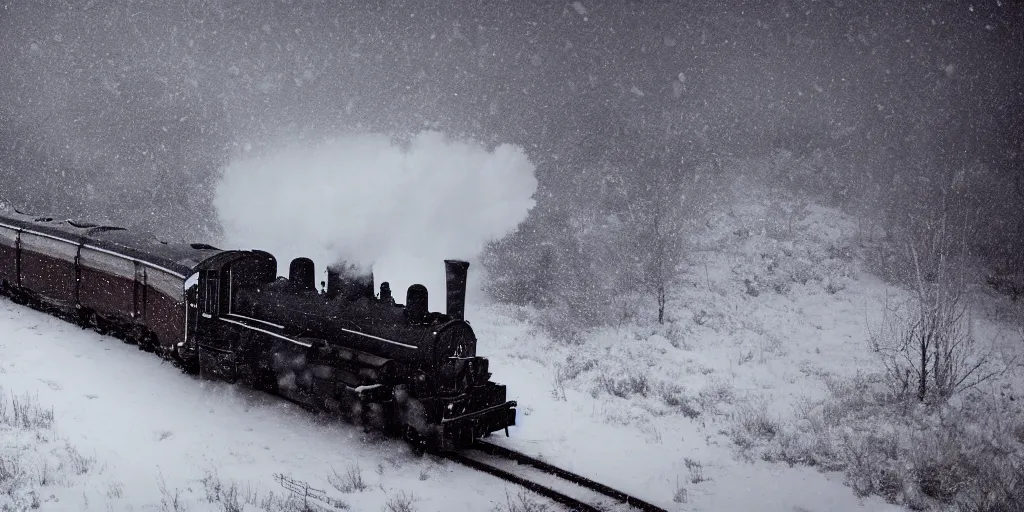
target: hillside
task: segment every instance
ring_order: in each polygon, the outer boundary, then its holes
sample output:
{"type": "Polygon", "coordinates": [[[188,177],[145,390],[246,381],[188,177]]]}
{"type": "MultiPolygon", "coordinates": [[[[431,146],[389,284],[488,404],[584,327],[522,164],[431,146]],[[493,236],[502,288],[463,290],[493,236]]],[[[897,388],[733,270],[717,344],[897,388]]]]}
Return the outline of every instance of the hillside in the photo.
{"type": "MultiPolygon", "coordinates": [[[[508,445],[540,454],[663,503],[674,499],[680,510],[896,510],[875,496],[858,500],[838,461],[848,449],[841,440],[886,430],[885,417],[846,438],[845,418],[830,407],[867,398],[884,371],[881,356],[873,351],[869,338],[884,325],[886,307],[910,296],[908,291],[884,281],[869,271],[877,244],[854,219],[835,210],[749,189],[697,236],[671,300],[666,324],[657,325],[654,301],[641,298],[634,317],[580,336],[581,344],[555,341],[545,330],[534,327],[544,313],[527,308],[489,305],[470,312],[484,351],[492,356],[497,379],[506,381],[523,404],[526,417],[508,445]]],[[[1013,362],[1002,374],[974,390],[1009,407],[1022,390],[1021,358],[1020,306],[981,287],[976,289],[972,324],[980,347],[992,342],[999,362],[1013,362]]]]}

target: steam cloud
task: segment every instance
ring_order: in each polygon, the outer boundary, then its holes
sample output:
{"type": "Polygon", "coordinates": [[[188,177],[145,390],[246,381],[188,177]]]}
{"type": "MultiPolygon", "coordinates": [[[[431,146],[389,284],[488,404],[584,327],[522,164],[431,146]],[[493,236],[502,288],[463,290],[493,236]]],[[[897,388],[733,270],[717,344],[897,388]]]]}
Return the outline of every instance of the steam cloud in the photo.
{"type": "Polygon", "coordinates": [[[477,144],[452,140],[437,132],[421,132],[405,145],[396,144],[387,136],[371,134],[346,136],[315,146],[293,146],[266,156],[236,160],[226,167],[214,200],[228,246],[269,250],[277,257],[283,275],[291,258],[304,255],[315,260],[319,274],[330,264],[343,261],[374,270],[376,283],[389,280],[399,303],[404,300],[404,291],[412,283],[423,283],[429,288],[431,310],[444,311],[444,258],[475,259],[486,242],[505,236],[521,222],[535,203],[532,197],[537,187],[533,165],[519,147],[504,144],[491,151],[477,144]]]}

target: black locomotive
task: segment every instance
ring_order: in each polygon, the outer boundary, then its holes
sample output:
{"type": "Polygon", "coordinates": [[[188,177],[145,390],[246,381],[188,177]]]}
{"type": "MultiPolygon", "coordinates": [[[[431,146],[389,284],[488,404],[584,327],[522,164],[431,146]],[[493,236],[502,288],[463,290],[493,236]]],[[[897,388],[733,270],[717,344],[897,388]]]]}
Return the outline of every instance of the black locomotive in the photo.
{"type": "Polygon", "coordinates": [[[120,228],[27,215],[0,203],[0,292],[88,327],[118,334],[181,365],[188,372],[207,378],[247,384],[407,439],[416,450],[452,450],[515,424],[516,402],[507,400],[505,386],[491,381],[487,359],[476,355],[476,337],[464,314],[467,262],[447,260],[447,313],[428,312],[426,287],[410,286],[405,305],[396,304],[385,282],[375,295],[372,276],[361,275],[344,266],[328,268],[326,289],[317,291],[313,262],[305,257],[292,260],[287,278],[277,276],[277,260],[267,252],[256,250],[221,250],[205,244],[171,244],[120,228]]]}

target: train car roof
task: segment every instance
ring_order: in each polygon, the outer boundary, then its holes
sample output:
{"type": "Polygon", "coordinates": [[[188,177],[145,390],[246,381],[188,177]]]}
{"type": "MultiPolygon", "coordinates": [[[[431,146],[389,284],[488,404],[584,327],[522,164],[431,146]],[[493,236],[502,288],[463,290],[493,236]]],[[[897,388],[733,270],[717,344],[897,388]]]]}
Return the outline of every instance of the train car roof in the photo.
{"type": "Polygon", "coordinates": [[[115,226],[104,226],[80,221],[56,219],[51,217],[30,215],[19,211],[9,205],[0,202],[0,225],[50,236],[78,244],[82,243],[101,249],[122,254],[179,275],[185,277],[193,273],[205,261],[220,254],[238,251],[225,251],[206,244],[171,243],[160,240],[150,233],[137,233],[115,226]]]}

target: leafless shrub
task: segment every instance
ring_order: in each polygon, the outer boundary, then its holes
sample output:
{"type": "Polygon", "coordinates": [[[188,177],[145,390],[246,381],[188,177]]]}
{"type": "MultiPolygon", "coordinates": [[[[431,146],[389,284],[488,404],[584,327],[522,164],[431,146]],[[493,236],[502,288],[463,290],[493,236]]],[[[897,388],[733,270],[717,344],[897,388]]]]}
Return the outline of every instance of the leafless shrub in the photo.
{"type": "Polygon", "coordinates": [[[741,352],[737,360],[737,365],[741,366],[753,360],[754,358],[754,351],[751,349],[741,352]]]}
{"type": "Polygon", "coordinates": [[[562,365],[563,375],[566,380],[574,380],[582,374],[598,368],[598,360],[587,356],[580,356],[576,354],[570,354],[566,359],[564,365],[562,365]]]}
{"type": "Polygon", "coordinates": [[[48,462],[44,460],[42,465],[35,474],[36,478],[36,482],[40,487],[44,487],[53,484],[52,476],[48,462]]]}
{"type": "Polygon", "coordinates": [[[207,502],[214,504],[218,504],[224,512],[241,512],[244,508],[244,495],[241,493],[237,482],[223,482],[215,470],[211,471],[206,471],[205,475],[200,481],[203,485],[207,502]]]}
{"type": "Polygon", "coordinates": [[[692,398],[686,395],[683,388],[677,385],[662,384],[660,394],[665,404],[676,409],[689,419],[694,419],[700,416],[701,411],[694,407],[692,398]]]}
{"type": "Polygon", "coordinates": [[[854,434],[844,433],[840,439],[841,452],[836,455],[841,456],[846,466],[847,481],[856,494],[861,497],[876,494],[889,497],[896,496],[903,486],[901,475],[891,469],[891,461],[898,459],[899,439],[895,433],[888,434],[880,433],[854,434]]]}
{"type": "Polygon", "coordinates": [[[52,408],[45,408],[40,405],[38,397],[26,393],[21,397],[12,394],[10,415],[8,414],[5,401],[0,398],[0,420],[6,424],[13,427],[27,430],[35,428],[45,429],[52,426],[54,417],[52,408]]]}
{"type": "Polygon", "coordinates": [[[697,400],[703,412],[718,412],[718,404],[731,404],[735,398],[735,392],[732,385],[724,381],[712,378],[705,387],[698,392],[697,400]]]}
{"type": "Polygon", "coordinates": [[[552,378],[551,396],[554,400],[565,401],[567,400],[565,390],[565,386],[566,376],[562,365],[555,363],[552,378]]]}
{"type": "Polygon", "coordinates": [[[692,350],[692,346],[687,340],[684,328],[677,319],[670,317],[667,320],[668,325],[663,329],[662,334],[670,343],[675,348],[680,348],[686,350],[692,350]]]}
{"type": "Polygon", "coordinates": [[[598,390],[603,391],[611,395],[623,398],[627,398],[633,395],[640,395],[646,397],[651,389],[651,384],[645,374],[633,374],[618,378],[602,373],[598,375],[597,380],[598,390]]]}
{"type": "Polygon", "coordinates": [[[703,473],[703,464],[691,458],[684,458],[684,463],[688,470],[690,483],[694,484],[698,484],[707,480],[703,473]]]}
{"type": "Polygon", "coordinates": [[[514,497],[506,490],[506,503],[504,507],[498,505],[493,508],[491,512],[547,512],[552,509],[548,505],[537,500],[529,493],[525,491],[521,491],[514,497]]]}
{"type": "Polygon", "coordinates": [[[69,469],[76,475],[83,475],[87,473],[92,469],[96,462],[96,458],[82,455],[77,449],[69,443],[65,443],[65,448],[66,456],[64,462],[69,469]]]}
{"type": "Polygon", "coordinates": [[[741,448],[746,449],[750,448],[759,442],[771,441],[781,430],[780,422],[769,415],[767,405],[762,403],[756,405],[748,404],[741,404],[733,414],[733,425],[730,431],[730,436],[735,444],[741,448]]]}
{"type": "Polygon", "coordinates": [[[172,491],[168,489],[165,479],[160,473],[157,478],[157,483],[158,489],[161,495],[161,512],[187,512],[188,509],[181,495],[183,490],[176,488],[172,491]]]}
{"type": "Polygon", "coordinates": [[[833,295],[838,293],[846,288],[846,285],[842,282],[831,279],[829,279],[825,287],[825,290],[828,294],[833,295]]]}
{"type": "Polygon", "coordinates": [[[673,493],[673,502],[678,503],[682,503],[684,504],[688,502],[688,490],[684,487],[680,485],[679,480],[677,475],[676,481],[676,485],[675,489],[673,493]]]}
{"type": "Polygon", "coordinates": [[[973,207],[958,192],[957,181],[941,182],[931,196],[913,201],[908,207],[911,211],[906,217],[896,216],[890,220],[896,271],[901,282],[911,289],[913,298],[903,304],[887,305],[882,325],[871,333],[872,347],[883,359],[887,371],[899,393],[914,395],[919,402],[941,403],[958,393],[994,378],[1011,366],[1012,362],[1000,361],[992,346],[985,347],[976,339],[967,295],[971,262],[970,248],[976,227],[973,207]]]}
{"type": "Polygon", "coordinates": [[[386,512],[415,512],[414,504],[416,500],[415,494],[407,493],[403,490],[388,499],[385,504],[382,510],[386,512]]]}
{"type": "Polygon", "coordinates": [[[872,350],[880,355],[895,394],[902,396],[913,396],[920,402],[941,403],[956,394],[990,380],[1004,373],[1012,363],[1003,362],[993,347],[983,347],[975,337],[970,310],[964,295],[964,289],[927,284],[922,281],[915,297],[904,304],[887,304],[881,326],[871,331],[870,339],[872,350]]]}
{"type": "Polygon", "coordinates": [[[0,490],[6,494],[10,494],[22,484],[25,474],[22,464],[18,457],[14,456],[0,454],[0,490]]]}
{"type": "Polygon", "coordinates": [[[123,497],[123,483],[117,481],[113,481],[108,484],[106,495],[109,499],[119,499],[123,497]]]}
{"type": "Polygon", "coordinates": [[[332,468],[332,475],[328,475],[328,481],[334,488],[343,493],[361,492],[365,490],[367,486],[363,479],[362,472],[358,462],[348,466],[344,475],[340,475],[337,471],[332,468]]]}
{"type": "Polygon", "coordinates": [[[913,509],[954,506],[965,512],[1024,510],[1024,458],[1019,454],[1024,453],[1024,421],[1014,403],[993,393],[987,394],[974,389],[965,392],[962,402],[929,407],[909,407],[886,389],[884,376],[860,376],[851,380],[827,379],[830,396],[824,400],[803,403],[797,410],[797,423],[782,425],[763,453],[764,459],[816,466],[828,471],[843,471],[850,486],[860,496],[877,495],[913,509]]]}

